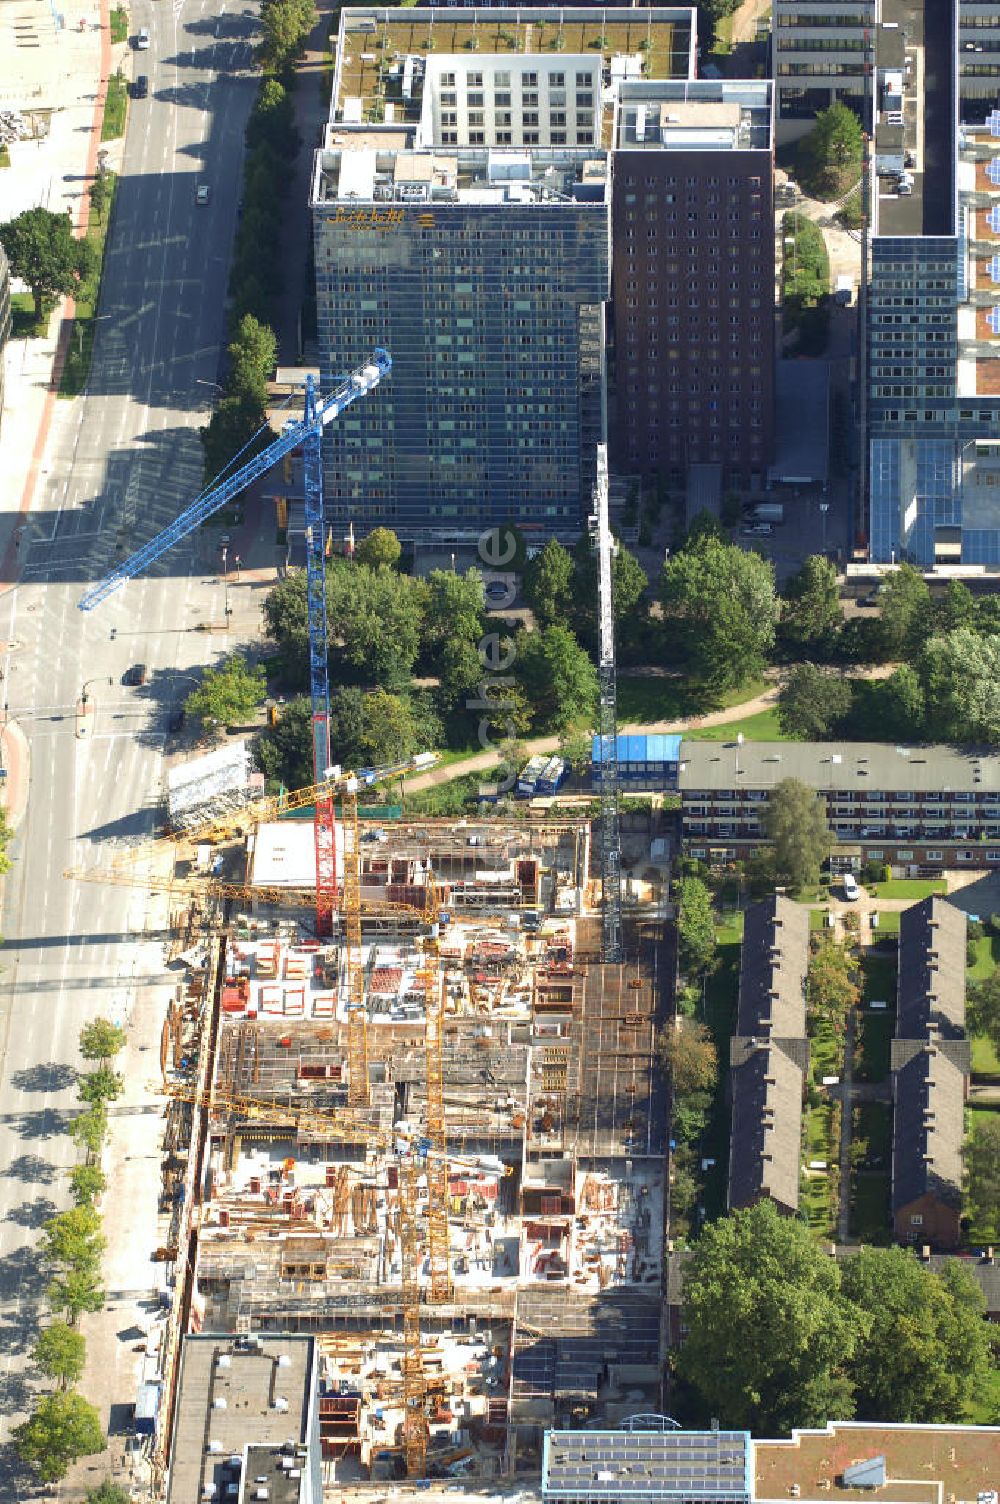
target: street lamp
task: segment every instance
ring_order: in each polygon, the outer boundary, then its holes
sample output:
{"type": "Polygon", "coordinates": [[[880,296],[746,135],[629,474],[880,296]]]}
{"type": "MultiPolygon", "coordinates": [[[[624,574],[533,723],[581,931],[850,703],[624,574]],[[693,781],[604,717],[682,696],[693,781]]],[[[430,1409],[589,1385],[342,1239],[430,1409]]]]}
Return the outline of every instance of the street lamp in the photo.
{"type": "Polygon", "coordinates": [[[819,509],[821,514],[822,536],[822,551],[825,556],[826,548],[826,517],[829,510],[829,502],[820,502],[819,509]]]}
{"type": "MultiPolygon", "coordinates": [[[[80,701],[82,710],[85,714],[88,702],[88,692],[90,685],[94,684],[98,682],[103,682],[104,676],[95,676],[84,682],[81,690],[80,701]]],[[[114,682],[113,677],[107,677],[107,685],[112,686],[114,682]]]]}

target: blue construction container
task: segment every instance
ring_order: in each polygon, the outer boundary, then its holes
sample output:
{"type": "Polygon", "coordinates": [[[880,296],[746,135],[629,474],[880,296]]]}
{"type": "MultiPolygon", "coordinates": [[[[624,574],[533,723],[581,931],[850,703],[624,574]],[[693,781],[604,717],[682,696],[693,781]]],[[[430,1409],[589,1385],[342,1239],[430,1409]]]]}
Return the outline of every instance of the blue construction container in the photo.
{"type": "MultiPolygon", "coordinates": [[[[676,790],[680,757],[681,736],[677,734],[620,733],[617,737],[617,751],[620,786],[625,790],[651,792],[676,790]]],[[[601,754],[601,740],[596,735],[592,741],[591,773],[593,788],[598,788],[601,754]]]]}

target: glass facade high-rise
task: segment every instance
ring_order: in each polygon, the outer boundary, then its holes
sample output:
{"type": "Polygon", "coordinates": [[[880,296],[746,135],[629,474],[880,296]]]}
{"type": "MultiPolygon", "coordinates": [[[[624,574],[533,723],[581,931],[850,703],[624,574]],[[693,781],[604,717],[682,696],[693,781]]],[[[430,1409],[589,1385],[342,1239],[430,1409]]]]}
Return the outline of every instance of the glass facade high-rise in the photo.
{"type": "Polygon", "coordinates": [[[314,230],[319,358],[324,383],[365,359],[374,344],[393,355],[392,375],[367,402],[328,430],[324,446],[327,505],[332,520],[361,531],[382,524],[415,541],[469,534],[511,519],[538,534],[576,538],[591,496],[596,450],[605,430],[605,321],[611,274],[611,106],[614,90],[625,77],[691,75],[695,27],[691,9],[396,10],[343,9],[330,120],[316,158],[310,204],[314,230]]]}
{"type": "Polygon", "coordinates": [[[944,1],[924,16],[938,33],[938,66],[932,72],[923,68],[920,26],[914,26],[902,49],[896,29],[877,32],[874,91],[877,103],[870,276],[867,299],[866,348],[868,413],[870,554],[879,563],[908,559],[917,564],[1000,564],[1000,114],[995,107],[956,127],[958,84],[955,8],[944,1]],[[892,122],[883,105],[894,105],[892,122]],[[899,178],[908,158],[911,170],[899,178]]]}

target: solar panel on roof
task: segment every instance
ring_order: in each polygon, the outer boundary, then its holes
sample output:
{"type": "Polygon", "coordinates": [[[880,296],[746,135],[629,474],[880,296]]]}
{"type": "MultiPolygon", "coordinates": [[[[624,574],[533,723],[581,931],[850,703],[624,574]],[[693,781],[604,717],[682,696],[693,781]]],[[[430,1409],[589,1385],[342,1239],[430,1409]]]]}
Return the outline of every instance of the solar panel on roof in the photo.
{"type": "Polygon", "coordinates": [[[1000,110],[994,109],[987,118],[987,124],[991,135],[995,138],[1000,138],[1000,110]]]}
{"type": "Polygon", "coordinates": [[[994,255],[988,264],[988,270],[991,280],[995,283],[1000,283],[1000,255],[994,255]]]}
{"type": "Polygon", "coordinates": [[[995,233],[1000,233],[1000,206],[995,206],[989,210],[988,218],[988,225],[991,231],[995,233]]]}
{"type": "Polygon", "coordinates": [[[990,182],[996,185],[1000,185],[1000,158],[993,158],[987,165],[986,170],[986,174],[990,182]]]}
{"type": "Polygon", "coordinates": [[[1000,306],[994,305],[988,311],[986,317],[987,324],[992,333],[996,334],[1000,334],[1000,306]]]}

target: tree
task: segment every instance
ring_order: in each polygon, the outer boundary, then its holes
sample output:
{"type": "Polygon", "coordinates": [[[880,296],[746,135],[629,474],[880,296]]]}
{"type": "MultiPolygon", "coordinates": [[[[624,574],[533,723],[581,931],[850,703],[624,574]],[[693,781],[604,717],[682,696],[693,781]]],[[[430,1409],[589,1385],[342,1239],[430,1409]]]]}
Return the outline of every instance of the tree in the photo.
{"type": "Polygon", "coordinates": [[[185,712],[201,728],[221,737],[228,725],[241,723],[253,718],[267,695],[266,674],[263,664],[250,664],[244,656],[237,654],[230,658],[218,669],[205,668],[201,682],[185,699],[185,712]]]}
{"type": "Polygon", "coordinates": [[[477,698],[479,685],[485,676],[484,666],[479,652],[473,642],[461,637],[445,641],[439,649],[437,666],[439,682],[437,699],[443,713],[447,715],[459,709],[462,703],[477,698]]]}
{"type": "MultiPolygon", "coordinates": [[[[588,536],[583,535],[574,549],[574,572],[571,589],[572,604],[571,615],[572,624],[580,637],[590,648],[596,648],[598,633],[598,563],[597,556],[588,536]]],[[[612,559],[612,587],[614,614],[619,644],[629,631],[644,620],[646,612],[638,609],[649,586],[649,580],[638,559],[624,545],[619,545],[612,559]]]]}
{"type": "Polygon", "coordinates": [[[782,1216],[768,1199],[749,1209],[707,1224],[686,1265],[682,1314],[689,1333],[679,1355],[679,1369],[698,1394],[705,1415],[724,1417],[725,1426],[766,1435],[785,1434],[793,1428],[825,1425],[828,1417],[852,1414],[849,1364],[863,1327],[841,1291],[841,1272],[803,1223],[782,1216]]]}
{"type": "Polygon", "coordinates": [[[566,623],[572,607],[574,568],[573,555],[555,539],[550,539],[527,563],[522,584],[523,597],[531,609],[539,627],[566,623]]]}
{"type": "Polygon", "coordinates": [[[125,1047],[127,1036],[123,1028],[104,1017],[97,1017],[80,1029],[79,1040],[80,1053],[85,1060],[107,1064],[125,1047]]]}
{"type": "Polygon", "coordinates": [[[885,580],[880,592],[879,636],[882,653],[886,659],[914,660],[930,631],[933,618],[932,602],[929,589],[921,574],[910,565],[904,563],[885,580]]]}
{"type": "Polygon", "coordinates": [[[0,241],[7,255],[12,274],[25,282],[32,292],[36,321],[43,316],[46,301],[75,292],[81,280],[94,270],[95,254],[90,242],[74,237],[71,221],[67,214],[33,207],[0,226],[0,241]]]}
{"type": "Polygon", "coordinates": [[[762,818],[764,832],[773,847],[775,871],[778,880],[796,888],[812,886],[818,882],[821,865],[828,858],[834,838],[826,820],[825,801],[806,784],[794,778],[787,778],[778,783],[773,790],[762,818]]]}
{"type": "Polygon", "coordinates": [[[102,1237],[100,1216],[92,1206],[81,1205],[59,1214],[44,1224],[41,1251],[44,1261],[69,1269],[84,1272],[96,1272],[107,1241],[102,1237]]]}
{"type": "Polygon", "coordinates": [[[923,736],[926,711],[924,692],[916,669],[907,662],[897,667],[887,680],[883,681],[879,695],[879,709],[881,717],[881,734],[902,742],[918,740],[923,736]]]}
{"type": "Polygon", "coordinates": [[[71,1122],[69,1131],[71,1137],[79,1147],[96,1156],[102,1148],[108,1127],[107,1107],[102,1103],[91,1107],[71,1122]]]}
{"type": "Polygon", "coordinates": [[[206,479],[210,480],[230,470],[239,456],[239,463],[243,465],[275,440],[276,436],[265,422],[260,404],[256,398],[245,394],[235,394],[223,396],[212,413],[209,423],[199,430],[204,452],[204,467],[206,479]]]}
{"type": "Polygon", "coordinates": [[[401,761],[421,749],[417,747],[418,732],[410,706],[406,698],[378,689],[367,695],[364,700],[363,723],[359,749],[365,766],[374,766],[401,761]]]}
{"type": "Polygon", "coordinates": [[[366,679],[390,690],[409,682],[420,645],[427,588],[423,582],[391,571],[335,560],[327,571],[327,610],[334,661],[341,661],[357,672],[363,669],[366,679]]]}
{"type": "Polygon", "coordinates": [[[537,725],[543,729],[563,730],[583,722],[592,725],[598,702],[598,679],[593,663],[567,628],[555,625],[534,633],[519,632],[514,642],[515,654],[513,670],[534,711],[537,725]]]}
{"type": "Polygon", "coordinates": [[[113,194],[113,175],[107,172],[99,172],[87,189],[93,211],[99,223],[103,222],[105,211],[110,204],[113,194]]]}
{"type": "Polygon", "coordinates": [[[967,1405],[986,1383],[990,1364],[984,1298],[979,1288],[957,1261],[949,1260],[939,1275],[920,1262],[911,1250],[896,1248],[866,1248],[843,1265],[842,1286],[844,1295],[853,1303],[867,1330],[866,1340],[858,1345],[851,1362],[851,1374],[856,1387],[859,1419],[897,1423],[946,1423],[964,1420],[967,1405]]]}
{"type": "Polygon", "coordinates": [[[46,1292],[48,1301],[54,1310],[64,1312],[67,1320],[75,1323],[83,1313],[96,1313],[104,1307],[106,1295],[96,1268],[66,1269],[51,1281],[46,1292]]]}
{"type": "Polygon", "coordinates": [[[439,570],[431,571],[426,580],[427,595],[424,610],[423,639],[423,654],[429,657],[431,666],[435,667],[437,654],[450,642],[478,643],[482,635],[484,595],[483,577],[474,567],[463,574],[439,570]]]}
{"type": "MultiPolygon", "coordinates": [[[[275,724],[268,727],[254,742],[254,756],[261,770],[269,780],[293,789],[307,786],[313,782],[312,711],[311,702],[308,696],[297,696],[282,706],[275,724]]],[[[339,742],[336,755],[346,766],[353,760],[343,755],[339,742]]]]}
{"type": "Polygon", "coordinates": [[[850,713],[853,700],[853,691],[849,680],[825,672],[812,663],[802,663],[791,669],[780,690],[778,698],[778,718],[782,732],[789,737],[799,737],[806,740],[824,740],[830,733],[832,728],[850,713]]]}
{"type": "Polygon", "coordinates": [[[996,741],[1000,736],[1000,637],[982,637],[971,627],[961,627],[945,636],[933,636],[924,645],[918,666],[926,702],[926,717],[932,734],[944,740],[957,742],[996,741]]]}
{"type": "Polygon", "coordinates": [[[1000,1054],[1000,967],[979,981],[970,983],[968,988],[966,1022],[969,1035],[985,1035],[1000,1054]]]}
{"type": "Polygon", "coordinates": [[[259,417],[263,422],[267,401],[267,384],[275,368],[277,349],[277,339],[272,329],[247,312],[239,319],[232,341],[228,347],[229,369],[227,387],[230,394],[258,403],[259,417]]]}
{"type": "Polygon", "coordinates": [[[131,1495],[120,1486],[109,1480],[104,1480],[101,1484],[87,1492],[85,1504],[131,1504],[131,1495]]]}
{"type": "Polygon", "coordinates": [[[76,1205],[92,1204],[106,1189],[106,1177],[98,1165],[83,1163],[73,1167],[69,1175],[71,1194],[76,1205]]]}
{"type": "Polygon", "coordinates": [[[392,529],[384,527],[376,527],[355,546],[354,561],[373,569],[381,567],[393,569],[398,565],[402,552],[402,546],[396,534],[392,529]]]}
{"type": "Polygon", "coordinates": [[[680,964],[684,973],[699,976],[709,970],[715,958],[716,942],[715,922],[710,893],[705,883],[695,877],[686,877],[680,882],[677,897],[677,922],[680,964]]]}
{"type": "Polygon", "coordinates": [[[265,143],[278,154],[288,157],[294,155],[301,142],[295,123],[294,108],[289,91],[276,78],[264,78],[261,84],[257,100],[249,118],[245,133],[245,142],[248,153],[265,143]]]}
{"type": "Polygon", "coordinates": [[[1000,1237],[1000,1116],[983,1114],[976,1121],[965,1151],[965,1167],[968,1179],[967,1207],[970,1218],[980,1236],[1000,1237]]]}
{"type": "Polygon", "coordinates": [[[14,835],[14,831],[9,822],[5,809],[0,808],[0,875],[10,870],[11,860],[7,853],[7,848],[14,835]]]}
{"type": "Polygon", "coordinates": [[[95,1070],[82,1076],[79,1081],[78,1092],[81,1099],[91,1107],[103,1106],[121,1096],[124,1090],[124,1079],[122,1075],[114,1071],[110,1066],[102,1065],[95,1070]]]}
{"type": "Polygon", "coordinates": [[[718,1072],[717,1052],[708,1029],[701,1023],[689,1018],[677,1020],[676,1026],[668,1025],[659,1036],[659,1056],[669,1071],[674,1095],[681,1097],[697,1092],[713,1092],[716,1084],[718,1072]]]}
{"type": "Polygon", "coordinates": [[[97,1409],[73,1391],[45,1395],[41,1398],[29,1419],[14,1428],[13,1434],[18,1454],[22,1461],[33,1468],[44,1483],[57,1482],[63,1478],[71,1465],[81,1457],[99,1453],[106,1449],[106,1439],[102,1430],[97,1409]]]}
{"type": "Polygon", "coordinates": [[[86,1347],[83,1335],[64,1321],[56,1320],[42,1331],[34,1347],[32,1356],[37,1365],[47,1377],[57,1380],[63,1390],[77,1382],[82,1375],[85,1363],[86,1347]]]}
{"type": "Polygon", "coordinates": [[[818,192],[827,195],[843,191],[854,172],[860,173],[864,138],[862,126],[857,116],[849,108],[838,101],[818,114],[813,128],[801,146],[809,177],[818,192]]]}
{"type": "Polygon", "coordinates": [[[719,696],[727,689],[737,688],[760,673],[773,646],[778,612],[772,564],[758,554],[748,552],[711,536],[702,536],[671,557],[662,572],[661,598],[666,626],[677,645],[677,653],[704,694],[719,696]]]}
{"type": "Polygon", "coordinates": [[[316,23],[317,15],[311,0],[271,0],[262,10],[260,20],[262,34],[257,49],[257,59],[264,71],[281,74],[289,70],[301,52],[305,39],[316,23]]]}
{"type": "Polygon", "coordinates": [[[806,652],[813,651],[825,656],[843,623],[836,568],[829,560],[819,554],[807,557],[786,588],[782,612],[782,635],[789,643],[806,652]]]}
{"type": "Polygon", "coordinates": [[[944,593],[933,602],[933,615],[935,627],[938,632],[945,635],[962,627],[977,627],[977,614],[976,599],[966,585],[960,581],[952,579],[947,582],[944,593]]]}
{"type": "Polygon", "coordinates": [[[810,1020],[821,1019],[843,1032],[847,1015],[857,1004],[860,996],[856,964],[847,947],[827,934],[820,939],[809,960],[807,979],[807,1001],[810,1020]]]}

